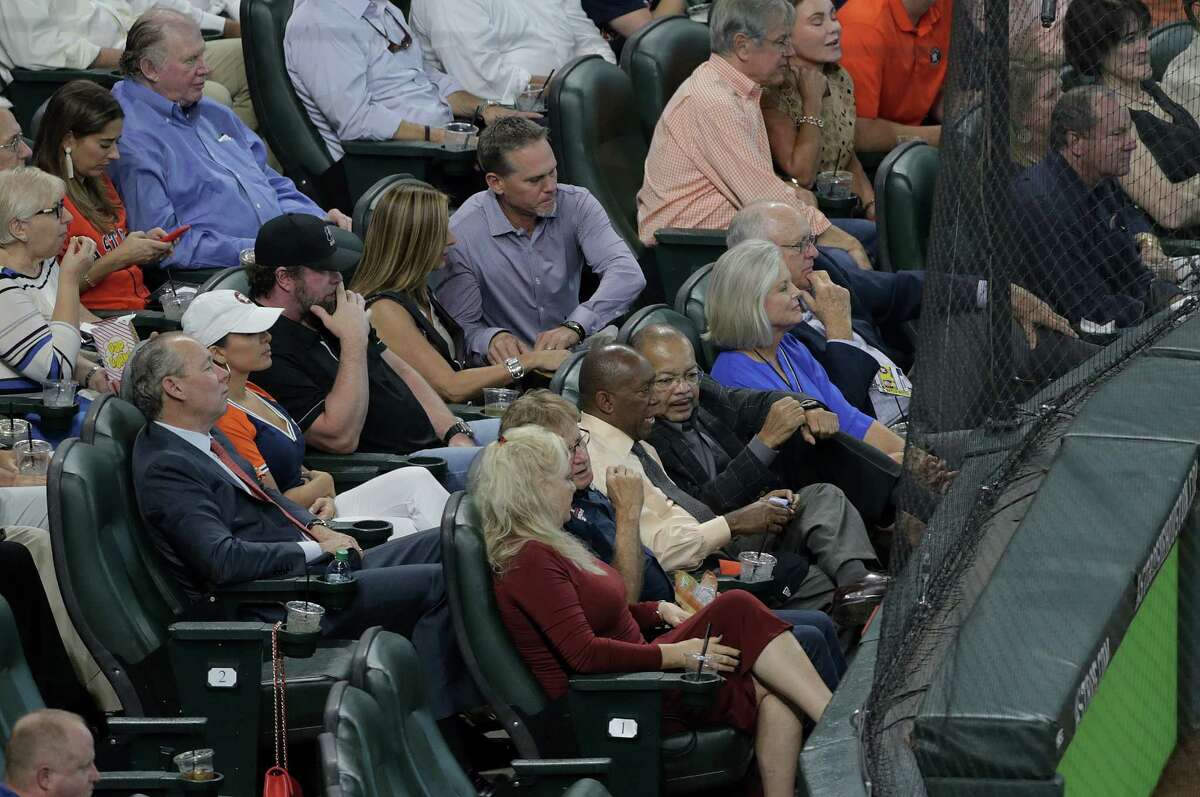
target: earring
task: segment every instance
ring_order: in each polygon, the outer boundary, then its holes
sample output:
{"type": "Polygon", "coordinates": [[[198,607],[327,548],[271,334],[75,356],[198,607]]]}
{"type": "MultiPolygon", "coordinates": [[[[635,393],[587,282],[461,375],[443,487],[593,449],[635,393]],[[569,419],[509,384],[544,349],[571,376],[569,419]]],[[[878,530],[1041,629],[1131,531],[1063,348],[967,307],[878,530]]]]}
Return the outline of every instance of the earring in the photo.
{"type": "Polygon", "coordinates": [[[68,179],[74,179],[74,168],[71,154],[72,152],[72,147],[65,147],[65,161],[66,171],[68,179]]]}

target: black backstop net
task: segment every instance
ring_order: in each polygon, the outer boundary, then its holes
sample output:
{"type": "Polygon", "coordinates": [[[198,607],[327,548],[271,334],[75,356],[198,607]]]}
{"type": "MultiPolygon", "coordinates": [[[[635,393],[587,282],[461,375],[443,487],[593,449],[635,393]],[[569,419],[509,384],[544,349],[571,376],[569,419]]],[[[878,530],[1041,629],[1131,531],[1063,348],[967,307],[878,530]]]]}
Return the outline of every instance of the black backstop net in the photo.
{"type": "MultiPolygon", "coordinates": [[[[1106,569],[1126,566],[1108,540],[1128,541],[1130,534],[1089,516],[1097,496],[1050,480],[1080,422],[1082,407],[1107,389],[1160,378],[1144,364],[1164,339],[1185,329],[1196,305],[1200,221],[1200,45],[1190,46],[1192,27],[1182,3],[1147,7],[1139,0],[956,0],[941,144],[931,162],[937,173],[926,254],[927,284],[916,349],[904,476],[890,563],[897,578],[883,612],[872,693],[856,720],[863,747],[863,769],[875,795],[970,794],[982,778],[1033,784],[1064,776],[1068,794],[1084,751],[1083,722],[1104,731],[1089,704],[1122,639],[1133,639],[1136,617],[1174,537],[1152,538],[1139,581],[1120,611],[1103,603],[1106,569]],[[1096,632],[1056,595],[1065,580],[1074,583],[1082,609],[1101,613],[1096,632]],[[1058,715],[1055,691],[1070,670],[1078,680],[1058,715]],[[1022,554],[1034,558],[1023,582],[1006,579],[1022,554]],[[1020,540],[1040,522],[1047,529],[1038,540],[1020,540]],[[1087,522],[1094,542],[1079,543],[1087,522]],[[1038,567],[1061,555],[1066,565],[1038,567]]],[[[1097,471],[1079,483],[1127,493],[1129,512],[1144,507],[1156,535],[1188,511],[1195,469],[1176,470],[1154,448],[1120,447],[1100,436],[1072,442],[1071,461],[1097,471]],[[1130,472],[1124,483],[1099,487],[1107,466],[1130,472]],[[1119,452],[1103,464],[1103,451],[1119,452]]],[[[1125,734],[1153,738],[1156,730],[1135,705],[1127,712],[1125,734]]],[[[1161,383],[1163,407],[1195,404],[1181,383],[1161,383]]],[[[921,202],[902,186],[882,201],[921,202]]],[[[914,142],[905,168],[927,169],[914,142]]],[[[1152,683],[1144,688],[1175,691],[1175,683],[1152,683]]],[[[1110,783],[1114,794],[1138,793],[1110,783]]],[[[1148,664],[1145,678],[1160,678],[1148,664]]]]}

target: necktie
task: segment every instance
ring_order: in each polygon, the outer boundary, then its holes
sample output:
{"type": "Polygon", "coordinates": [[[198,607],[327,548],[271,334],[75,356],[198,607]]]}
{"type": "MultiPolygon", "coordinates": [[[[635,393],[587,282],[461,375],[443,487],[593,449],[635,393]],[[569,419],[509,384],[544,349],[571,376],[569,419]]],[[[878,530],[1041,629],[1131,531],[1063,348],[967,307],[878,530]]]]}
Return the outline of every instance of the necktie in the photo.
{"type": "Polygon", "coordinates": [[[258,482],[243,471],[216,439],[211,439],[210,449],[213,453],[247,488],[253,497],[260,501],[273,505],[296,527],[307,540],[314,540],[306,525],[293,515],[281,504],[262,488],[258,482]]]}
{"type": "Polygon", "coordinates": [[[703,523],[715,518],[715,514],[702,502],[681,490],[667,475],[656,459],[650,455],[641,442],[634,442],[632,452],[642,464],[644,473],[653,485],[665,494],[667,498],[690,514],[699,522],[703,523]]]}

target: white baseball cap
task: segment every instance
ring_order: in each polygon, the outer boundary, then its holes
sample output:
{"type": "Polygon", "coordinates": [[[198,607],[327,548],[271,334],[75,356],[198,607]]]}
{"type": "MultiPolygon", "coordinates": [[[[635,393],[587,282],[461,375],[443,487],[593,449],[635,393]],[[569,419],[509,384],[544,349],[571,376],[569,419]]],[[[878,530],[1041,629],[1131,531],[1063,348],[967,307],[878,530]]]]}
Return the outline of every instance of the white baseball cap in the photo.
{"type": "Polygon", "coordinates": [[[207,348],[231,333],[254,334],[269,330],[275,323],[282,312],[282,308],[268,308],[257,305],[244,295],[234,290],[214,290],[196,295],[182,317],[183,332],[192,337],[207,348]]]}

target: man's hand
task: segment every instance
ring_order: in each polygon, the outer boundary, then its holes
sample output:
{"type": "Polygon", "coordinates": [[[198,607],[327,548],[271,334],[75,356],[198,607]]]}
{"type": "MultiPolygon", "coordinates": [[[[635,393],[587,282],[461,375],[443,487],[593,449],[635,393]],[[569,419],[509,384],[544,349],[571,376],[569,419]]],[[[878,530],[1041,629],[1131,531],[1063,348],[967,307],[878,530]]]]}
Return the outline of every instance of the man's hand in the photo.
{"type": "Polygon", "coordinates": [[[916,446],[911,446],[905,459],[914,479],[920,484],[937,493],[945,493],[958,475],[958,471],[951,470],[947,463],[938,457],[916,446]]]}
{"type": "Polygon", "coordinates": [[[336,287],[337,304],[335,311],[331,314],[318,305],[313,305],[310,309],[332,335],[336,336],[343,347],[349,344],[365,345],[368,338],[369,322],[363,297],[356,293],[347,291],[341,282],[336,287]]]}
{"type": "Polygon", "coordinates": [[[615,514],[620,515],[624,514],[636,523],[640,516],[644,500],[644,484],[642,476],[631,469],[624,466],[609,466],[606,471],[606,480],[607,496],[614,508],[615,514]]]}
{"type": "Polygon", "coordinates": [[[809,275],[810,287],[808,291],[801,290],[800,294],[808,308],[825,325],[826,340],[853,340],[850,295],[847,289],[833,282],[826,271],[815,270],[809,275]]]}
{"type": "Polygon", "coordinates": [[[658,605],[658,613],[664,622],[674,628],[689,618],[691,614],[681,607],[673,603],[662,601],[658,605]]]}
{"type": "Polygon", "coordinates": [[[1054,312],[1048,304],[1017,284],[1010,284],[1010,305],[1013,318],[1021,327],[1031,350],[1036,348],[1038,342],[1036,329],[1039,327],[1060,333],[1069,337],[1079,337],[1071,327],[1066,318],[1054,312]]]}
{"type": "Polygon", "coordinates": [[[230,19],[226,19],[224,23],[222,34],[222,38],[240,38],[241,34],[240,27],[240,23],[236,20],[230,19]]]}
{"type": "Polygon", "coordinates": [[[766,533],[776,534],[781,532],[794,515],[792,507],[781,507],[771,503],[764,497],[742,508],[726,514],[725,518],[730,528],[731,535],[742,535],[766,533]]]}
{"type": "Polygon", "coordinates": [[[0,451],[0,487],[34,486],[38,487],[46,485],[47,479],[46,475],[20,474],[17,469],[15,452],[9,451],[0,451]]]}
{"type": "Polygon", "coordinates": [[[874,269],[864,248],[859,244],[852,247],[848,247],[846,251],[860,269],[869,271],[874,269]]]}
{"type": "MultiPolygon", "coordinates": [[[[829,410],[815,408],[805,410],[805,418],[808,433],[817,440],[830,438],[837,433],[840,427],[838,416],[829,410]]],[[[809,439],[807,433],[805,439],[809,439]]]]}
{"type": "Polygon", "coordinates": [[[315,501],[309,508],[309,512],[319,518],[328,521],[333,519],[336,515],[336,508],[334,499],[327,496],[322,496],[315,501]]]}
{"type": "Polygon", "coordinates": [[[361,555],[363,551],[358,542],[352,537],[333,530],[319,524],[316,524],[310,527],[309,532],[313,539],[318,542],[323,552],[333,554],[340,548],[357,550],[361,555]]]}
{"type": "Polygon", "coordinates": [[[352,219],[336,208],[332,208],[327,213],[325,217],[326,220],[335,224],[341,229],[347,231],[352,231],[352,219]]]}
{"type": "Polygon", "coordinates": [[[488,357],[489,362],[494,365],[502,365],[507,358],[516,357],[529,351],[527,345],[510,332],[498,332],[491,340],[489,344],[488,357]]]}
{"type": "Polygon", "coordinates": [[[581,340],[576,332],[566,327],[558,326],[540,333],[534,343],[533,351],[569,349],[578,344],[581,340]]]}
{"type": "Polygon", "coordinates": [[[806,427],[806,413],[798,400],[789,396],[777,400],[771,406],[761,429],[757,436],[760,441],[771,449],[777,449],[791,438],[798,430],[802,430],[803,439],[809,443],[815,443],[815,439],[806,427]]]}

